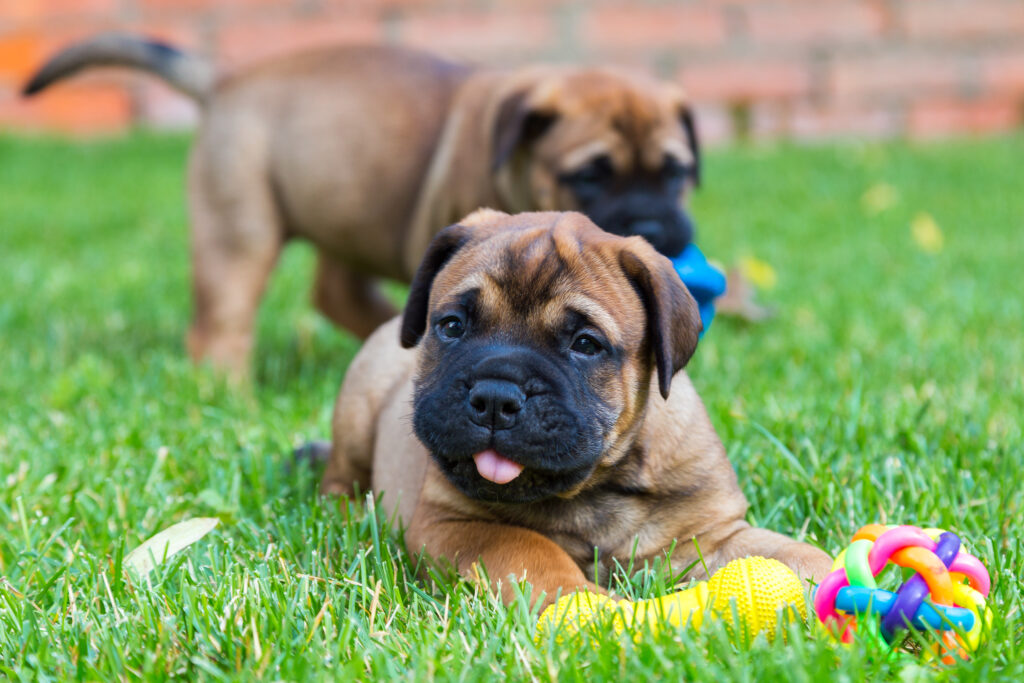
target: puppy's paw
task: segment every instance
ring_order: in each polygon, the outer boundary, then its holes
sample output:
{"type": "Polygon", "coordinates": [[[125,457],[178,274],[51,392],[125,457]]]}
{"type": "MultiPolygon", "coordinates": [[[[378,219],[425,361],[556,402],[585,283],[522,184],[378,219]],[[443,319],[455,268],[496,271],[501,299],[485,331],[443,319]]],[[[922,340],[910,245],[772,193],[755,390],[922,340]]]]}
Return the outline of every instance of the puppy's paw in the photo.
{"type": "Polygon", "coordinates": [[[833,560],[827,553],[815,547],[805,543],[796,543],[786,547],[785,551],[778,554],[776,558],[791,568],[801,579],[814,585],[820,584],[823,579],[830,573],[833,560]]]}
{"type": "Polygon", "coordinates": [[[763,305],[757,301],[757,290],[753,284],[740,268],[730,268],[727,277],[728,286],[725,293],[715,301],[716,312],[724,316],[734,317],[749,323],[758,323],[775,317],[777,311],[772,307],[763,305]]]}
{"type": "Polygon", "coordinates": [[[306,443],[292,451],[292,465],[295,467],[309,467],[314,469],[318,469],[322,467],[329,461],[332,450],[331,442],[323,440],[315,440],[306,443]]]}

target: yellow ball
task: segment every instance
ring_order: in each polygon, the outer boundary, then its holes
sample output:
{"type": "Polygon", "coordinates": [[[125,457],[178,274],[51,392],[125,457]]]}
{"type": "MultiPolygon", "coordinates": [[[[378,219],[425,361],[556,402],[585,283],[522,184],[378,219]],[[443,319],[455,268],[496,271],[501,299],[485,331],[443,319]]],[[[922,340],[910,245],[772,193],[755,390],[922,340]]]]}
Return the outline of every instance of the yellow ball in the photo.
{"type": "Polygon", "coordinates": [[[535,637],[535,642],[539,645],[547,641],[551,632],[555,632],[555,643],[561,644],[576,635],[584,628],[600,622],[600,618],[605,617],[613,620],[613,627],[616,634],[620,634],[625,627],[625,613],[630,611],[629,604],[618,603],[606,596],[591,592],[581,591],[561,596],[556,602],[545,609],[538,620],[535,637]]]}
{"type": "Polygon", "coordinates": [[[806,619],[806,608],[803,583],[795,573],[779,561],[760,557],[750,557],[734,560],[712,575],[708,582],[708,591],[712,597],[712,611],[730,622],[734,603],[736,615],[750,638],[763,631],[770,640],[774,638],[777,629],[779,610],[790,605],[798,610],[802,618],[806,619]]]}
{"type": "Polygon", "coordinates": [[[657,633],[666,625],[676,629],[686,625],[700,629],[709,598],[707,582],[701,582],[691,588],[656,598],[636,602],[633,607],[633,618],[631,625],[636,627],[645,622],[652,633],[657,633]]]}

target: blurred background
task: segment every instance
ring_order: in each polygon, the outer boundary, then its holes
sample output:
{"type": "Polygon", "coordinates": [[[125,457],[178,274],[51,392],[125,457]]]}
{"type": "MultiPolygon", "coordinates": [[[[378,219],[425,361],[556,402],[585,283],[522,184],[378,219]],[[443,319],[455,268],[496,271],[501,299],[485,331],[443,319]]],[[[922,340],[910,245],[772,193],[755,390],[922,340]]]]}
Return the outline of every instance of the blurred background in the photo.
{"type": "Polygon", "coordinates": [[[27,76],[61,45],[102,30],[119,29],[142,32],[213,57],[222,67],[231,68],[307,46],[335,43],[408,45],[478,63],[510,66],[532,61],[623,64],[680,82],[695,100],[703,136],[711,145],[738,139],[921,138],[1002,131],[1019,127],[1024,119],[1024,2],[1020,0],[763,0],[373,0],[0,0],[0,130],[42,130],[87,134],[116,132],[135,126],[163,129],[191,127],[197,118],[193,105],[152,78],[115,71],[92,72],[27,102],[18,93],[27,76]]]}

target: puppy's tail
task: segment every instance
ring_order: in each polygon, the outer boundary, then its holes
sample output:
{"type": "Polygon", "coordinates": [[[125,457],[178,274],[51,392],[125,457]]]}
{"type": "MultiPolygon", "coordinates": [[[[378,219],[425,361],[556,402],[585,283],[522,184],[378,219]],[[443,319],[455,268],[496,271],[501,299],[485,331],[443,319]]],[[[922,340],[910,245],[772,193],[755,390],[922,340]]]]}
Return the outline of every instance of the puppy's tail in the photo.
{"type": "Polygon", "coordinates": [[[124,66],[143,70],[158,76],[179,91],[200,102],[204,101],[212,89],[215,77],[214,69],[211,64],[195,55],[187,53],[165,43],[120,33],[105,33],[71,45],[55,55],[39,70],[23,88],[23,94],[30,97],[56,82],[64,79],[83,69],[95,66],[124,66]]]}

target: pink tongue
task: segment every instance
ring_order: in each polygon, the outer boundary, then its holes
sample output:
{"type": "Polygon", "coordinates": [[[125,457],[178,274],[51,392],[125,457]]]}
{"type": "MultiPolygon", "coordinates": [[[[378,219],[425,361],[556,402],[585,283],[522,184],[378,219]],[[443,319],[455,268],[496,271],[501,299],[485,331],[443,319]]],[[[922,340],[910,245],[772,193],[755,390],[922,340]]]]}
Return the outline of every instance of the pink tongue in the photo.
{"type": "Polygon", "coordinates": [[[488,449],[473,456],[479,475],[485,479],[500,485],[507,484],[516,478],[523,471],[523,466],[502,456],[492,449],[488,449]]]}

